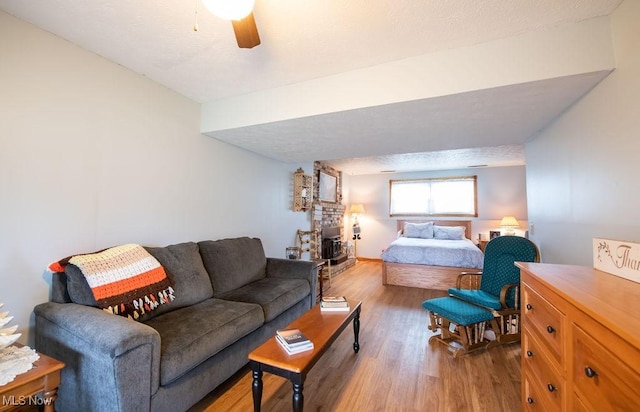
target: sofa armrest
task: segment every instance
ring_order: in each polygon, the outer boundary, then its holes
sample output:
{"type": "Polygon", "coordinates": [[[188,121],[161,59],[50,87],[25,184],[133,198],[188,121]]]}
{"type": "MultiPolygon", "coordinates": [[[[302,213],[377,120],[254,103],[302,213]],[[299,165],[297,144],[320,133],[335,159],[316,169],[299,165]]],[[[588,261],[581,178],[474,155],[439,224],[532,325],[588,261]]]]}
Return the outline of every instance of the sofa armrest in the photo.
{"type": "Polygon", "coordinates": [[[60,405],[60,409],[106,411],[149,410],[151,397],[159,388],[160,356],[160,337],[157,331],[147,325],[91,307],[70,303],[62,303],[47,302],[34,307],[36,326],[35,346],[37,350],[53,357],[65,363],[56,406],[60,405]]]}
{"type": "Polygon", "coordinates": [[[266,275],[268,277],[304,279],[308,281],[311,289],[310,300],[310,307],[314,306],[318,279],[318,266],[315,262],[303,260],[286,259],[276,258],[267,258],[266,275]]]}

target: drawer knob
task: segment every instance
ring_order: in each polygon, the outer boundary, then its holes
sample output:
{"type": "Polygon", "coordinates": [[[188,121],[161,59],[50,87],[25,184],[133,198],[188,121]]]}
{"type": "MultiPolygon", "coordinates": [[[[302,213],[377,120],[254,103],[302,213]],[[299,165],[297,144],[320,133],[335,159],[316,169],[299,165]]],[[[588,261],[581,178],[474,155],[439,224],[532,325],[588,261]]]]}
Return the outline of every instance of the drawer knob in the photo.
{"type": "Polygon", "coordinates": [[[547,385],[547,390],[548,388],[549,392],[553,392],[557,389],[553,384],[549,383],[547,385]]]}
{"type": "Polygon", "coordinates": [[[532,310],[533,308],[534,307],[530,304],[526,304],[526,309],[528,310],[532,310]]]}
{"type": "Polygon", "coordinates": [[[527,401],[529,404],[533,404],[535,402],[533,398],[532,397],[528,397],[527,400],[527,401]]]}
{"type": "Polygon", "coordinates": [[[550,333],[550,334],[555,332],[555,329],[550,325],[549,324],[546,328],[547,332],[550,333]]]}
{"type": "Polygon", "coordinates": [[[534,354],[535,353],[529,350],[527,350],[526,353],[527,357],[532,357],[534,354]]]}
{"type": "Polygon", "coordinates": [[[585,375],[589,378],[593,378],[594,377],[598,374],[597,373],[595,370],[588,366],[586,366],[584,370],[585,371],[585,375]]]}

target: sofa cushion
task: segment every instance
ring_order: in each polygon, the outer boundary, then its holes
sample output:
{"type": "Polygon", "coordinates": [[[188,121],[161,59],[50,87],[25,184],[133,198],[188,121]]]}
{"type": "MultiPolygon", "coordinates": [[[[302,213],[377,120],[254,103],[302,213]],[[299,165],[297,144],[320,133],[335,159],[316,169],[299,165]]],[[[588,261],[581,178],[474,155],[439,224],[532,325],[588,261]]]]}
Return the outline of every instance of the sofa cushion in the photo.
{"type": "Polygon", "coordinates": [[[259,304],[263,309],[265,318],[265,322],[269,322],[305,298],[310,294],[310,290],[309,281],[302,279],[270,278],[265,278],[220,295],[221,299],[253,303],[259,304]]]}
{"type": "Polygon", "coordinates": [[[260,327],[264,322],[263,312],[259,305],[211,298],[197,304],[179,309],[156,317],[145,323],[156,330],[161,335],[160,386],[166,386],[223,349],[260,327]]]}
{"type": "Polygon", "coordinates": [[[89,285],[81,270],[76,265],[66,265],[65,271],[67,282],[67,290],[70,298],[73,303],[89,306],[98,307],[97,302],[89,285]]]}
{"type": "Polygon", "coordinates": [[[146,314],[144,319],[148,320],[160,314],[201,302],[213,296],[213,292],[210,279],[206,271],[200,255],[198,245],[193,242],[188,242],[184,243],[172,245],[164,247],[144,247],[147,251],[159,261],[172,281],[175,292],[175,298],[170,305],[160,305],[156,310],[146,314]]]}
{"type": "Polygon", "coordinates": [[[266,270],[266,256],[260,239],[245,237],[239,238],[203,241],[198,243],[204,265],[210,277],[213,286],[214,296],[236,289],[254,281],[264,278],[266,270]]]}
{"type": "Polygon", "coordinates": [[[142,314],[154,311],[157,307],[171,303],[175,298],[171,280],[160,263],[139,244],[130,243],[116,246],[95,253],[74,255],[69,259],[68,264],[78,267],[83,274],[100,308],[113,314],[131,318],[137,320],[142,314]]]}
{"type": "MultiPolygon", "coordinates": [[[[211,297],[213,293],[210,279],[202,261],[197,243],[188,242],[164,247],[144,247],[163,266],[167,274],[173,283],[173,287],[176,292],[176,298],[169,305],[160,305],[153,311],[149,312],[142,316],[140,320],[149,320],[154,316],[197,303],[211,297]]],[[[67,281],[67,290],[72,302],[88,306],[98,307],[97,303],[83,273],[76,265],[66,265],[65,270],[67,281]]]]}

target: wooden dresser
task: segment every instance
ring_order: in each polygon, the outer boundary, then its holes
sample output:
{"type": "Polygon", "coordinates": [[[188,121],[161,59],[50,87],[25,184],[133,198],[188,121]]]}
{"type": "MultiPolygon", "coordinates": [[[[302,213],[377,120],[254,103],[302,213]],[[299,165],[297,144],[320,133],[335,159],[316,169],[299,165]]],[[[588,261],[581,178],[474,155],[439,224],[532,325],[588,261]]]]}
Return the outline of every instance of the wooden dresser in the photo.
{"type": "Polygon", "coordinates": [[[522,300],[522,409],[526,411],[640,411],[640,284],[587,267],[534,263],[515,263],[521,270],[522,300]]]}

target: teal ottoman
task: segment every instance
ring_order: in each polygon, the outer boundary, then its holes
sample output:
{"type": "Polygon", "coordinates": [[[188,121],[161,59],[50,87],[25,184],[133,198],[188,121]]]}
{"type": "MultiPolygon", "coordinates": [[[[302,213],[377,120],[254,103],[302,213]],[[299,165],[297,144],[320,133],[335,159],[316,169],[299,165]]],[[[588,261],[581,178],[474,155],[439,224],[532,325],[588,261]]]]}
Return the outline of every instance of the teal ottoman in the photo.
{"type": "Polygon", "coordinates": [[[494,315],[489,310],[452,297],[442,297],[423,301],[422,306],[429,312],[430,320],[429,329],[435,332],[439,330],[441,334],[430,337],[429,342],[436,341],[446,344],[456,357],[460,353],[466,353],[479,348],[485,348],[494,342],[484,338],[484,333],[488,322],[494,330],[498,330],[494,315]]]}

